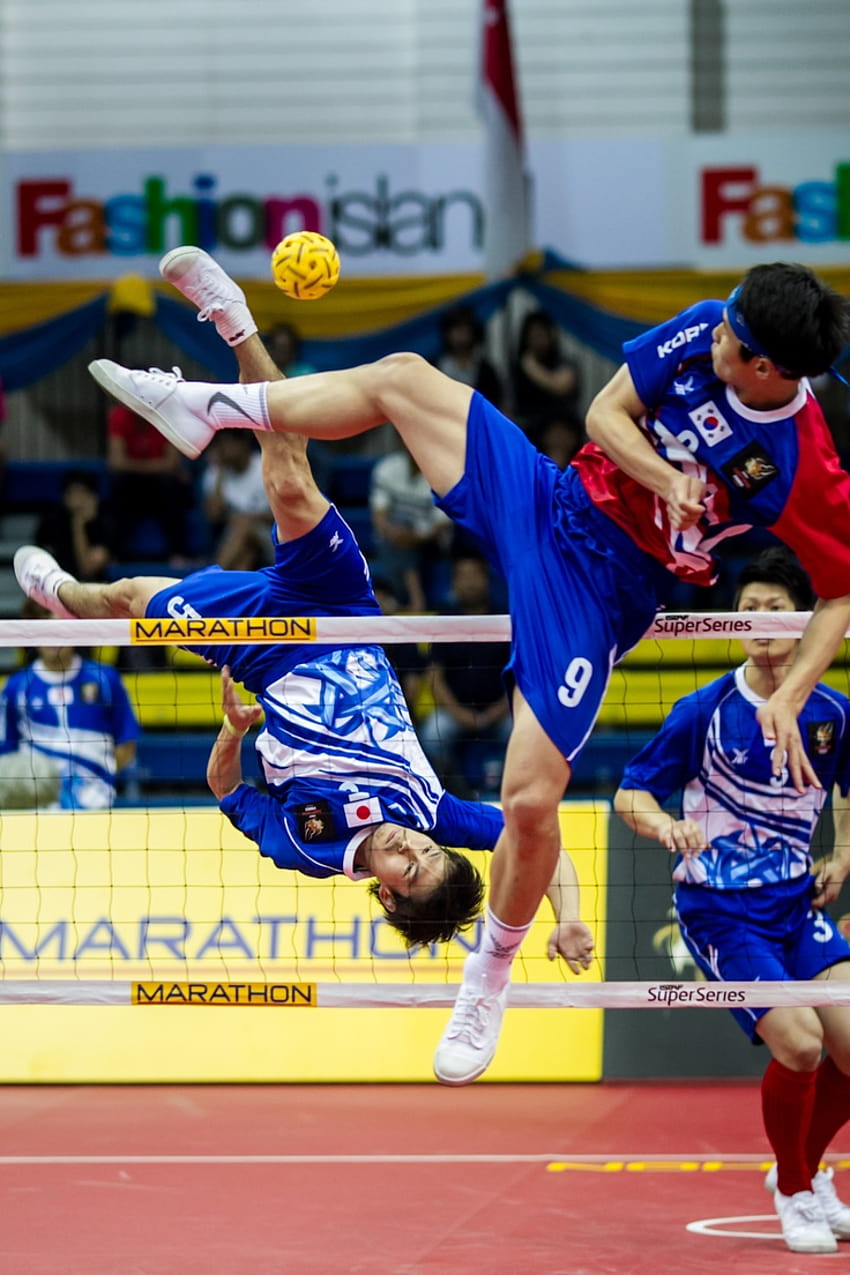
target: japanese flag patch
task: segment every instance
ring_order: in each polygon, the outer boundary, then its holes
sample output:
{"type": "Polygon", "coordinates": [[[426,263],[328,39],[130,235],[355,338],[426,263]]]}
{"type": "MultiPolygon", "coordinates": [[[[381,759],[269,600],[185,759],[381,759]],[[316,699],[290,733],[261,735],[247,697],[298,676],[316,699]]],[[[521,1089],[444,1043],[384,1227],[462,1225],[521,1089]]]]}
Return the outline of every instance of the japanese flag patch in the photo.
{"type": "Polygon", "coordinates": [[[385,817],[382,811],[379,798],[363,796],[344,804],[343,813],[347,828],[353,828],[378,823],[385,822],[385,817]]]}

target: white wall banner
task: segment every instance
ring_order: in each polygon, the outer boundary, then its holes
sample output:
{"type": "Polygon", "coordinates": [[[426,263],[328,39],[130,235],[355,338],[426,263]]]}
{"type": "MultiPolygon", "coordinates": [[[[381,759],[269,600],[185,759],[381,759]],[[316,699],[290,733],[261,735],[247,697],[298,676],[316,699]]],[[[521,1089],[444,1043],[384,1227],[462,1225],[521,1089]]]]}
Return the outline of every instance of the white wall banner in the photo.
{"type": "MultiPolygon", "coordinates": [[[[267,278],[271,250],[286,233],[303,228],[321,231],[336,242],[349,277],[476,272],[482,270],[489,223],[482,190],[482,148],[473,142],[393,145],[173,148],[6,153],[0,164],[0,277],[13,280],[110,279],[127,272],[154,276],[159,255],[181,242],[192,242],[214,252],[226,268],[241,277],[267,278]]],[[[528,147],[533,189],[535,242],[588,269],[664,267],[727,268],[775,258],[841,265],[850,260],[850,142],[842,131],[786,139],[774,135],[550,140],[528,147]]]]}

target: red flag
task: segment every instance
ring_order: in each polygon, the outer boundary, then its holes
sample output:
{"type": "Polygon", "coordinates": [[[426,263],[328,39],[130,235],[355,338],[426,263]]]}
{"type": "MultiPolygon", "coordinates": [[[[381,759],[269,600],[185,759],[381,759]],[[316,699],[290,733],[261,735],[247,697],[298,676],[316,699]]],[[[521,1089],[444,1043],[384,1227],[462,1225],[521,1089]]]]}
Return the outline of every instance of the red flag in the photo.
{"type": "Polygon", "coordinates": [[[484,250],[485,270],[489,277],[499,276],[511,270],[530,248],[528,181],[525,168],[523,131],[517,96],[507,6],[507,0],[482,0],[481,111],[485,127],[484,150],[485,241],[484,250]]]}

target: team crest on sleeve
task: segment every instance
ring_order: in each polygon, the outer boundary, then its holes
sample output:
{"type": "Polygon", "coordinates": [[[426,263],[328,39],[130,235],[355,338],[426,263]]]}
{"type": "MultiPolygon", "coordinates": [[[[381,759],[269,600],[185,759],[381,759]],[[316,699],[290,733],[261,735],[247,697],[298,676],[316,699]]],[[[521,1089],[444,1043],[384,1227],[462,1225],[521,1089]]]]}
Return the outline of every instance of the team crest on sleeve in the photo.
{"type": "Polygon", "coordinates": [[[317,842],[333,838],[333,821],[330,808],[325,801],[316,801],[296,807],[294,813],[300,838],[305,842],[317,842]]]}
{"type": "Polygon", "coordinates": [[[818,756],[826,756],[833,752],[835,745],[835,721],[827,720],[819,722],[813,722],[808,724],[808,748],[811,755],[818,756]]]}
{"type": "Polygon", "coordinates": [[[343,812],[347,828],[353,828],[369,825],[385,821],[381,808],[380,800],[376,797],[364,796],[346,803],[343,808],[343,812]]]}
{"type": "Polygon", "coordinates": [[[731,427],[715,404],[710,400],[689,411],[688,416],[697,429],[704,442],[711,447],[731,436],[732,432],[731,427]]]}
{"type": "Polygon", "coordinates": [[[746,500],[753,497],[778,476],[779,468],[759,443],[751,442],[720,468],[734,486],[739,490],[746,500]]]}

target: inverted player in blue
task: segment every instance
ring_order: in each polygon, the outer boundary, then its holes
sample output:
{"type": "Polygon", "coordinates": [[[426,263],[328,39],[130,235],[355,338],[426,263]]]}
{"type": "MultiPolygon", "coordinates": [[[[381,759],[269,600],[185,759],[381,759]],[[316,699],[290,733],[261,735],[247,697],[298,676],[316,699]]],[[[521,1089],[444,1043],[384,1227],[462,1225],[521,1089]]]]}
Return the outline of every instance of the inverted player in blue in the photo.
{"type": "MultiPolygon", "coordinates": [[[[459,800],[444,790],[418,742],[399,681],[382,647],[375,645],[327,646],[312,644],[189,646],[223,671],[223,723],[209,760],[207,779],[224,812],[278,867],[321,878],[337,874],[369,881],[389,921],[409,945],[447,940],[470,924],[480,911],[483,887],[479,872],[458,848],[492,850],[503,828],[502,813],[493,805],[459,800]],[[266,720],[256,746],[266,786],[263,792],[241,781],[241,739],[263,709],[266,720]],[[258,705],[244,705],[234,689],[234,679],[257,697],[258,705]]],[[[235,572],[212,567],[181,579],[137,577],[106,584],[82,584],[61,570],[49,554],[31,545],[15,555],[15,570],[23,591],[58,614],[80,618],[278,616],[375,616],[380,614],[367,566],[349,526],[315,485],[302,436],[261,434],[264,481],[275,523],[275,564],[259,571],[235,572]]],[[[578,886],[572,862],[562,853],[554,867],[548,893],[558,922],[548,944],[551,957],[558,951],[577,973],[591,963],[592,935],[579,918],[578,886]]],[[[255,330],[236,348],[242,376],[269,379],[279,374],[255,330]]]]}
{"type": "MultiPolygon", "coordinates": [[[[713,551],[720,539],[755,523],[774,527],[808,565],[821,600],[787,681],[760,710],[760,726],[774,742],[773,764],[778,774],[786,760],[795,785],[817,782],[799,737],[796,717],[850,624],[850,475],[843,473],[806,377],[827,371],[849,338],[843,300],[802,266],[757,266],[728,301],[705,301],[625,347],[626,362],[592,403],[587,420],[591,441],[563,473],[483,397],[412,354],[397,354],[368,365],[259,386],[186,383],[174,374],[136,372],[104,359],[90,365],[98,384],[150,421],[186,455],[197,456],[221,427],[301,433],[326,440],[345,438],[391,421],[434,491],[437,503],[476,540],[508,583],[513,646],[507,670],[514,719],[500,789],[506,825],[495,850],[484,941],[468,959],[454,1012],[435,1054],[435,1073],[446,1084],[465,1084],[483,1073],[495,1053],[507,999],[510,967],[543,897],[560,849],[558,808],[603,699],[612,667],[648,629],[673,577],[708,582],[714,575],[713,551]]],[[[243,338],[246,309],[242,293],[205,253],[186,247],[179,284],[235,345],[243,338]]]]}
{"type": "MultiPolygon", "coordinates": [[[[775,777],[757,712],[786,680],[799,644],[797,638],[747,638],[743,665],[677,702],[658,733],[626,767],[614,807],[633,831],[661,842],[676,857],[673,872],[677,918],[684,941],[706,980],[731,982],[809,980],[850,983],[850,947],[823,908],[837,897],[850,870],[850,700],[824,684],[815,685],[798,718],[806,754],[820,784],[798,792],[787,771],[775,777]],[[813,866],[811,850],[816,824],[831,792],[834,831],[832,853],[813,866]]],[[[850,1240],[850,1210],[838,1200],[830,1170],[821,1170],[822,1155],[850,1116],[850,1005],[827,1007],[782,1007],[730,1011],[752,1041],[766,1044],[772,1055],[762,1080],[762,1119],[777,1161],[768,1178],[788,1248],[802,1252],[834,1252],[837,1238],[850,1240]]],[[[737,584],[736,610],[752,612],[808,610],[813,602],[809,580],[787,549],[768,548],[744,569],[737,584]]]]}

